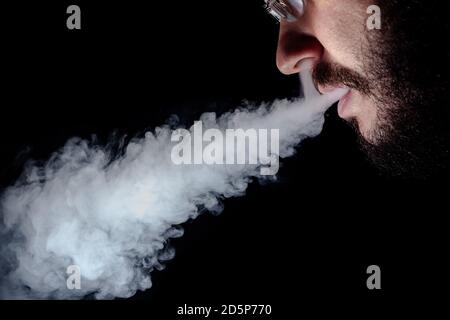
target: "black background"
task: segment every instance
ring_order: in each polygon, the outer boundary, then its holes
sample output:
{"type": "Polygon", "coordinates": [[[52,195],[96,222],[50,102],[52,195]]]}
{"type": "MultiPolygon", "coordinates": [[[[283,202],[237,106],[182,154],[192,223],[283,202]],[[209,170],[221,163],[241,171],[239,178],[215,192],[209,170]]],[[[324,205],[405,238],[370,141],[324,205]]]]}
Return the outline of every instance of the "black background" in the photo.
{"type": "MultiPolygon", "coordinates": [[[[153,272],[153,289],[136,294],[130,301],[61,303],[53,302],[34,303],[32,309],[42,312],[60,306],[81,316],[88,312],[110,312],[125,316],[131,311],[138,312],[151,319],[174,318],[177,306],[185,304],[205,305],[236,304],[273,304],[273,319],[288,319],[312,311],[317,314],[351,312],[363,318],[378,311],[387,316],[387,306],[399,307],[400,312],[415,310],[429,299],[437,303],[445,296],[442,292],[448,274],[445,215],[448,194],[446,185],[395,180],[377,177],[358,150],[355,135],[337,116],[333,108],[328,112],[326,125],[322,136],[304,143],[296,156],[283,162],[277,183],[263,186],[253,182],[245,197],[226,200],[224,212],[219,216],[204,214],[194,221],[185,223],[185,236],[170,242],[176,249],[176,256],[163,271],[153,272]],[[369,291],[366,286],[366,268],[373,264],[380,265],[382,273],[382,291],[369,291]]],[[[0,183],[3,188],[14,182],[27,159],[44,160],[74,135],[89,139],[94,133],[101,143],[106,143],[112,134],[136,136],[164,122],[175,112],[184,124],[190,123],[205,111],[223,112],[233,108],[245,99],[255,103],[298,94],[298,77],[281,75],[276,68],[275,59],[278,27],[273,19],[266,15],[259,0],[233,1],[77,1],[24,1],[2,5],[2,78],[0,183]],[[66,30],[66,7],[78,3],[82,12],[82,30],[66,30]]],[[[14,308],[18,303],[4,303],[14,308]]]]}

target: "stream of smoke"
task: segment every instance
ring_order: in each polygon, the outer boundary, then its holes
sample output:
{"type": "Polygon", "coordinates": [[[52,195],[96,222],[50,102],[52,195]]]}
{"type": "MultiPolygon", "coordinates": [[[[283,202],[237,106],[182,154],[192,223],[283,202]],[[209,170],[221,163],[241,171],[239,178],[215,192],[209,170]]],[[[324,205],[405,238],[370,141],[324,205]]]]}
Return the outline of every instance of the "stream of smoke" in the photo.
{"type": "MultiPolygon", "coordinates": [[[[5,191],[0,200],[0,234],[1,238],[0,293],[1,298],[80,299],[92,293],[98,299],[124,298],[151,287],[151,271],[174,257],[174,251],[165,245],[168,239],[182,235],[182,229],[177,226],[198,215],[201,207],[214,212],[221,212],[221,199],[243,195],[252,178],[259,177],[258,165],[174,165],[171,156],[173,127],[163,126],[129,143],[123,155],[117,159],[105,148],[80,139],[72,139],[43,166],[30,166],[19,181],[5,191]],[[66,285],[67,269],[69,265],[77,265],[81,272],[81,289],[69,290],[66,285]]],[[[301,139],[318,135],[322,128],[326,109],[343,96],[346,90],[338,90],[327,95],[319,95],[316,91],[305,94],[306,100],[280,101],[255,108],[240,108],[217,118],[213,113],[202,114],[203,127],[223,130],[230,128],[280,129],[280,158],[291,156],[301,139]]],[[[303,85],[308,91],[313,86],[303,85]]]]}

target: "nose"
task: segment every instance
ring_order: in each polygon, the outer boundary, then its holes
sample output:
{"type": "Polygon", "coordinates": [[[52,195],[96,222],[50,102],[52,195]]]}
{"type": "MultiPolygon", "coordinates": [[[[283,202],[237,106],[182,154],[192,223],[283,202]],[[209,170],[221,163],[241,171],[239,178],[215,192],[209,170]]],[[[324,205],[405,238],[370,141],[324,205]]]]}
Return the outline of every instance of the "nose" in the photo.
{"type": "Polygon", "coordinates": [[[295,23],[281,22],[280,27],[279,39],[278,43],[276,61],[278,69],[283,73],[287,75],[301,72],[301,62],[310,59],[315,64],[321,59],[323,52],[323,47],[319,41],[314,36],[308,35],[300,31],[295,24],[295,23]]]}

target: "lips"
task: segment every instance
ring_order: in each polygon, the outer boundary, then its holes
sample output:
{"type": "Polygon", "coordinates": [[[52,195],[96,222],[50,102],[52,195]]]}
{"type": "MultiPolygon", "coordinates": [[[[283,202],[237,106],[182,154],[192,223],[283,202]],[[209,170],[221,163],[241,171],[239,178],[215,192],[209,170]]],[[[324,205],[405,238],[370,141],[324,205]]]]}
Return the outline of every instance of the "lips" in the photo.
{"type": "Polygon", "coordinates": [[[318,86],[318,90],[321,94],[325,94],[333,91],[339,88],[339,87],[334,86],[324,85],[319,84],[318,86]]]}
{"type": "Polygon", "coordinates": [[[349,108],[349,104],[351,99],[352,93],[351,89],[339,102],[338,105],[338,114],[341,118],[346,119],[350,119],[351,117],[349,108]]]}
{"type": "MultiPolygon", "coordinates": [[[[346,94],[339,100],[338,107],[338,116],[344,119],[348,119],[351,118],[349,111],[348,105],[352,95],[352,90],[349,90],[347,94],[346,94]]],[[[343,87],[330,86],[328,85],[320,85],[319,83],[318,87],[318,91],[322,94],[326,94],[343,87]]]]}

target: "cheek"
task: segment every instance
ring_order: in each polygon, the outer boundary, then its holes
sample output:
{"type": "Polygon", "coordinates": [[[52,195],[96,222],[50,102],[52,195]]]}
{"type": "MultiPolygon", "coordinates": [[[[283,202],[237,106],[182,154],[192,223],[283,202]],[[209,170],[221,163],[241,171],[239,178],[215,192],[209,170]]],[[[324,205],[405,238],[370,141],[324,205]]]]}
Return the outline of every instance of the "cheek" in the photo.
{"type": "Polygon", "coordinates": [[[331,7],[330,3],[334,3],[334,1],[324,1],[322,5],[316,5],[314,9],[314,19],[311,19],[315,35],[321,43],[324,48],[324,59],[329,62],[334,62],[356,71],[362,70],[360,63],[362,53],[361,50],[366,41],[366,22],[367,16],[365,12],[366,6],[354,6],[350,9],[345,6],[340,6],[335,4],[331,7]]]}

